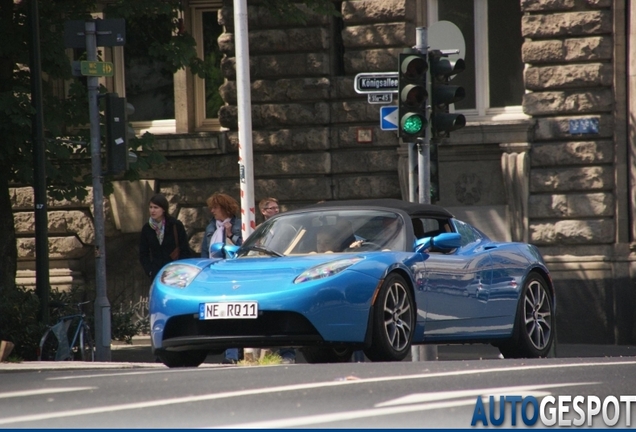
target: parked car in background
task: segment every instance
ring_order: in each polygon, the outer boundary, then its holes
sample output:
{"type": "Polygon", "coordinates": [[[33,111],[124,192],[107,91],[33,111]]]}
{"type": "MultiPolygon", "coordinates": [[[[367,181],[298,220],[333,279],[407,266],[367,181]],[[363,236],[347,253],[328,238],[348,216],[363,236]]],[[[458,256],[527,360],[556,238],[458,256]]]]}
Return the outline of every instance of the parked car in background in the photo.
{"type": "Polygon", "coordinates": [[[405,358],[414,344],[487,343],[496,345],[505,357],[541,357],[547,355],[555,339],[555,292],[548,270],[538,249],[531,244],[493,241],[477,228],[457,219],[442,207],[388,199],[325,202],[275,216],[261,224],[240,247],[215,244],[216,258],[180,260],[166,265],[153,282],[150,295],[151,340],[154,353],[169,367],[199,366],[209,353],[221,352],[228,347],[298,347],[309,363],[349,361],[353,351],[362,350],[371,361],[399,361],[405,358]]]}

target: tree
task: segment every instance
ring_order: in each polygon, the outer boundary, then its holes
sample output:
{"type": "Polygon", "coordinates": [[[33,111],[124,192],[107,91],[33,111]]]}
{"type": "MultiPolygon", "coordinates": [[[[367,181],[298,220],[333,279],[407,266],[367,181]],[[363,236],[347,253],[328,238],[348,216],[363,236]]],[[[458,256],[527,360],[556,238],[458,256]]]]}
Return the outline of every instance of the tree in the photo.
{"type": "MultiPolygon", "coordinates": [[[[63,43],[64,21],[90,19],[90,12],[98,10],[98,2],[94,0],[39,0],[39,23],[43,78],[44,123],[46,146],[47,195],[53,199],[83,198],[92,180],[88,160],[90,156],[88,122],[87,91],[82,79],[72,77],[71,65],[63,43]],[[66,94],[60,94],[58,84],[63,81],[70,82],[66,94]]],[[[30,34],[28,23],[29,0],[0,0],[0,257],[0,293],[6,289],[15,287],[17,260],[16,236],[9,190],[12,185],[33,185],[32,118],[34,111],[31,105],[29,60],[30,34]]],[[[104,9],[106,18],[125,18],[130,25],[139,26],[148,53],[163,63],[172,74],[185,66],[201,77],[214,79],[215,68],[210,64],[219,59],[200,59],[196,55],[194,38],[184,31],[180,15],[182,0],[110,0],[104,9]]],[[[330,0],[262,0],[261,4],[271,9],[274,13],[294,21],[302,20],[305,12],[296,6],[300,3],[306,4],[309,11],[337,15],[330,0]]],[[[152,148],[152,137],[148,134],[132,144],[142,151],[125,175],[126,180],[139,179],[139,172],[165,159],[152,148]]],[[[109,193],[109,182],[106,178],[105,194],[109,193]]]]}
{"type": "MultiPolygon", "coordinates": [[[[91,185],[89,136],[88,125],[87,91],[82,79],[72,77],[71,65],[63,43],[64,21],[90,19],[90,12],[97,10],[96,0],[52,0],[39,2],[39,23],[43,80],[44,127],[45,131],[47,191],[49,197],[55,199],[84,198],[87,193],[86,187],[91,185]],[[64,81],[71,81],[66,94],[59,94],[58,85],[64,81]]],[[[32,118],[34,111],[31,105],[29,59],[30,46],[29,1],[0,0],[0,117],[0,135],[2,142],[0,149],[0,254],[4,257],[0,262],[0,291],[14,287],[17,264],[16,236],[9,190],[12,185],[33,185],[32,118]]],[[[105,12],[107,17],[117,17],[154,16],[165,13],[171,18],[166,22],[175,29],[179,26],[178,16],[179,0],[137,0],[133,2],[119,0],[110,3],[105,12]]],[[[186,34],[158,41],[152,40],[154,32],[149,32],[149,43],[156,49],[155,56],[166,58],[175,69],[192,64],[196,67],[202,61],[196,58],[193,39],[186,34]]],[[[124,177],[129,180],[139,179],[139,172],[155,163],[163,161],[163,157],[152,149],[153,138],[148,135],[133,143],[134,147],[142,150],[124,177]]],[[[109,192],[109,183],[107,178],[105,193],[109,192]]],[[[167,35],[172,34],[172,29],[167,29],[167,35]]]]}

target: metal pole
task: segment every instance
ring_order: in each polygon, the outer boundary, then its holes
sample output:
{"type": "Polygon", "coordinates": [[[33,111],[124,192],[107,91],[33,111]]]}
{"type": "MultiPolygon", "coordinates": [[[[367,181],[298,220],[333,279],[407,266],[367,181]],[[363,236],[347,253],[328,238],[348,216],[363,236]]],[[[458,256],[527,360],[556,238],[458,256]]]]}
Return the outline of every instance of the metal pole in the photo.
{"type": "MultiPolygon", "coordinates": [[[[425,137],[418,139],[418,163],[419,169],[418,173],[419,195],[419,203],[431,204],[431,199],[430,192],[431,187],[430,182],[430,149],[431,127],[430,121],[427,122],[425,137]]],[[[420,361],[433,360],[437,360],[438,352],[436,345],[420,345],[413,348],[418,350],[417,356],[412,353],[412,357],[420,361]]],[[[428,53],[427,29],[424,27],[416,27],[416,44],[415,48],[422,53],[428,53]]],[[[431,91],[431,86],[429,80],[427,80],[427,90],[430,99],[431,91]]],[[[426,117],[429,118],[429,110],[427,105],[426,113],[426,117]]]]}
{"type": "MultiPolygon", "coordinates": [[[[427,137],[418,139],[417,147],[418,151],[418,166],[423,168],[418,171],[419,197],[419,203],[431,204],[431,200],[430,191],[431,187],[430,180],[430,141],[427,137]]],[[[429,133],[428,126],[427,128],[427,134],[429,133]]]]}
{"type": "Polygon", "coordinates": [[[45,145],[43,127],[42,82],[38,4],[38,0],[31,0],[30,5],[31,44],[30,57],[30,71],[32,102],[35,112],[33,119],[32,138],[34,166],[34,207],[35,229],[36,267],[36,292],[40,301],[39,320],[48,325],[49,315],[48,307],[50,287],[48,235],[47,197],[46,184],[45,145]]]}
{"type": "MultiPolygon", "coordinates": [[[[96,350],[95,361],[111,361],[111,315],[110,304],[107,297],[106,280],[106,255],[104,230],[103,187],[101,152],[100,124],[98,102],[98,76],[87,76],[89,111],[92,171],[95,241],[95,271],[96,297],[94,305],[95,331],[95,346],[96,350]]],[[[87,61],[97,61],[96,33],[96,26],[94,21],[86,21],[85,26],[87,61]]]]}
{"type": "Polygon", "coordinates": [[[251,102],[249,60],[247,7],[246,0],[234,0],[234,18],[236,50],[237,94],[238,116],[239,158],[240,190],[240,199],[242,223],[242,238],[247,238],[255,228],[254,182],[252,138],[251,102]]]}
{"type": "Polygon", "coordinates": [[[408,147],[408,158],[409,192],[409,202],[416,202],[416,196],[417,184],[416,179],[418,168],[418,164],[417,159],[415,155],[415,143],[406,143],[408,147]]]}

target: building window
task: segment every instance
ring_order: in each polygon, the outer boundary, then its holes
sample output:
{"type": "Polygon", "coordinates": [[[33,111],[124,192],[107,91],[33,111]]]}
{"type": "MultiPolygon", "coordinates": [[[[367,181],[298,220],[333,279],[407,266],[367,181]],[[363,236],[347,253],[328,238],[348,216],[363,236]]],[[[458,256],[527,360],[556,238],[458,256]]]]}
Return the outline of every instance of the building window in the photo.
{"type": "Polygon", "coordinates": [[[171,26],[170,17],[166,15],[159,15],[138,19],[127,19],[126,26],[127,40],[124,48],[125,84],[127,101],[135,107],[135,112],[128,118],[133,122],[145,122],[157,120],[174,119],[175,115],[174,106],[174,76],[164,63],[149,54],[150,43],[145,36],[146,34],[163,35],[166,43],[170,40],[171,34],[170,30],[171,26]]]}
{"type": "Polygon", "coordinates": [[[223,84],[224,79],[220,69],[220,64],[222,55],[218,45],[218,39],[224,30],[218,22],[218,10],[221,6],[221,2],[201,2],[204,3],[192,8],[192,30],[193,36],[197,42],[197,55],[205,61],[206,78],[195,76],[194,85],[195,126],[197,130],[219,130],[218,111],[224,103],[219,92],[219,87],[223,84]]]}
{"type": "Polygon", "coordinates": [[[429,26],[438,21],[451,21],[462,31],[466,45],[464,56],[466,70],[454,78],[452,83],[466,88],[466,99],[455,104],[455,109],[476,120],[485,119],[524,118],[521,105],[524,92],[523,73],[524,64],[521,59],[521,49],[523,41],[521,34],[521,10],[519,1],[503,0],[427,0],[429,26]]]}

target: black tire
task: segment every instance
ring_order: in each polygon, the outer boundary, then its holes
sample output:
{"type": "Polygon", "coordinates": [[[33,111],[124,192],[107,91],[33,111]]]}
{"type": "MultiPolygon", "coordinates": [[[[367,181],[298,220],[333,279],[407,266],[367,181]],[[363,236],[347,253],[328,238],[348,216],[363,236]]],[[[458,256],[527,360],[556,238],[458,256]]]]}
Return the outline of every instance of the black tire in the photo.
{"type": "Polygon", "coordinates": [[[79,358],[76,358],[76,360],[87,361],[91,362],[94,361],[94,345],[90,331],[89,325],[84,325],[78,337],[78,350],[79,358]]]}
{"type": "Polygon", "coordinates": [[[499,345],[499,350],[505,358],[538,358],[547,356],[554,342],[555,328],[554,304],[551,293],[543,277],[536,273],[531,273],[526,280],[522,289],[516,313],[513,335],[509,340],[499,345]]]}
{"type": "Polygon", "coordinates": [[[170,368],[183,367],[197,367],[204,362],[208,354],[206,351],[183,351],[179,352],[162,350],[155,353],[162,363],[170,368]]]}
{"type": "Polygon", "coordinates": [[[372,328],[372,342],[370,347],[364,350],[365,355],[372,361],[401,361],[409,354],[415,326],[416,310],[412,294],[409,286],[403,277],[396,273],[392,273],[385,280],[379,292],[374,305],[372,328]]]}
{"type": "Polygon", "coordinates": [[[38,361],[55,361],[58,344],[57,338],[53,332],[49,329],[45,333],[41,339],[39,344],[38,361]]]}
{"type": "Polygon", "coordinates": [[[301,349],[301,351],[307,363],[340,363],[349,362],[353,353],[353,348],[347,347],[341,347],[337,348],[331,347],[305,347],[301,349]]]}

